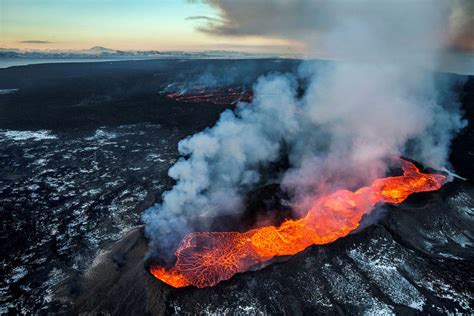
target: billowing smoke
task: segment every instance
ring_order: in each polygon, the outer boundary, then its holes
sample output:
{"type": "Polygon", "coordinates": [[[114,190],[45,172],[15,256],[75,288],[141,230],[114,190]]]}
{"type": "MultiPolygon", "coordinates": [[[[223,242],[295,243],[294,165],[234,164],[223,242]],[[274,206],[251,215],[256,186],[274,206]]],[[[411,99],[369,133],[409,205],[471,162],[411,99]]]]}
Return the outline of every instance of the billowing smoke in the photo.
{"type": "MultiPolygon", "coordinates": [[[[210,217],[242,210],[242,195],[262,182],[261,174],[270,163],[288,157],[290,169],[280,175],[282,186],[292,197],[295,211],[304,213],[315,196],[341,188],[355,188],[386,172],[386,158],[390,156],[406,155],[437,168],[449,167],[448,159],[450,140],[465,124],[456,101],[449,92],[449,82],[439,82],[432,73],[421,68],[435,65],[449,40],[443,31],[452,14],[451,1],[275,1],[271,5],[276,11],[295,8],[309,19],[312,11],[317,21],[309,20],[301,24],[291,23],[294,12],[288,12],[289,17],[279,19],[284,26],[272,28],[263,27],[262,34],[281,31],[281,36],[295,36],[296,40],[305,40],[309,48],[321,47],[341,60],[324,66],[312,61],[302,62],[299,73],[275,75],[259,78],[254,87],[254,99],[251,104],[240,104],[235,111],[225,111],[214,126],[179,142],[179,151],[183,156],[169,171],[169,176],[176,180],[176,186],[164,193],[162,203],[156,205],[145,213],[146,232],[151,240],[151,250],[160,252],[163,256],[171,254],[184,234],[196,229],[191,224],[194,219],[201,216],[210,217]],[[300,81],[308,82],[303,96],[298,96],[297,88],[300,81]],[[297,33],[299,25],[302,34],[297,33]]],[[[254,25],[245,24],[248,18],[242,12],[245,8],[245,2],[238,7],[231,1],[211,1],[221,8],[232,23],[228,25],[245,33],[256,32],[254,25]]],[[[213,31],[224,32],[224,24],[213,31]]]]}

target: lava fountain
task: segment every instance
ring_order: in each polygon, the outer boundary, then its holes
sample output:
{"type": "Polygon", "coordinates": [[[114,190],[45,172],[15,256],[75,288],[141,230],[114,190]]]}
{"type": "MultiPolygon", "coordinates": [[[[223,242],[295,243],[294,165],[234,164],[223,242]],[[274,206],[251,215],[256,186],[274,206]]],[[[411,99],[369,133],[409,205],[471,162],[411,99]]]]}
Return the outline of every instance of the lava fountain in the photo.
{"type": "Polygon", "coordinates": [[[176,252],[177,260],[174,267],[167,268],[154,264],[150,265],[150,272],[158,279],[176,288],[188,286],[194,286],[200,288],[213,286],[222,281],[230,278],[237,273],[248,271],[252,268],[265,263],[275,257],[293,255],[302,251],[309,246],[329,243],[347,235],[359,226],[363,215],[369,213],[377,203],[389,203],[398,204],[402,202],[412,193],[423,192],[438,190],[446,180],[445,175],[422,173],[412,162],[401,160],[404,175],[377,179],[369,186],[363,187],[354,192],[346,190],[339,190],[332,194],[315,199],[313,205],[305,217],[295,220],[286,220],[279,227],[269,226],[253,229],[243,233],[237,232],[197,232],[186,235],[181,242],[176,252]]]}

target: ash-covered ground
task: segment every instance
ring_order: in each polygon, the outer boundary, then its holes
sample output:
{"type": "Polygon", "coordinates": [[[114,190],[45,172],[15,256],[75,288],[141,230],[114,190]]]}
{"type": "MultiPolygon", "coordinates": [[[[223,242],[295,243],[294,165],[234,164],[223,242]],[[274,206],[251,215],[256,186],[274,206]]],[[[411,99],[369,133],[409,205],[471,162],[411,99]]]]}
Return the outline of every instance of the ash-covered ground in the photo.
{"type": "MultiPolygon", "coordinates": [[[[241,274],[210,289],[171,289],[147,273],[144,258],[148,246],[139,222],[142,212],[159,200],[162,192],[173,185],[166,172],[178,157],[177,144],[180,139],[213,124],[223,110],[235,106],[219,101],[230,97],[217,95],[219,102],[199,97],[195,103],[188,98],[170,98],[169,93],[184,93],[194,86],[217,90],[224,84],[237,96],[236,90],[249,91],[257,76],[273,71],[294,72],[299,62],[290,60],[239,61],[209,60],[147,61],[22,66],[0,70],[0,214],[2,222],[1,253],[0,313],[23,314],[54,312],[70,313],[97,312],[118,314],[273,313],[301,314],[308,313],[404,313],[469,313],[473,309],[474,211],[474,132],[470,124],[454,142],[451,158],[456,171],[469,181],[456,180],[437,192],[417,195],[398,207],[390,207],[378,223],[329,245],[312,247],[284,262],[274,264],[260,271],[241,274]]],[[[286,204],[274,185],[255,191],[250,198],[249,210],[273,207],[286,204]]],[[[474,83],[472,79],[459,88],[466,116],[473,123],[474,83]]]]}

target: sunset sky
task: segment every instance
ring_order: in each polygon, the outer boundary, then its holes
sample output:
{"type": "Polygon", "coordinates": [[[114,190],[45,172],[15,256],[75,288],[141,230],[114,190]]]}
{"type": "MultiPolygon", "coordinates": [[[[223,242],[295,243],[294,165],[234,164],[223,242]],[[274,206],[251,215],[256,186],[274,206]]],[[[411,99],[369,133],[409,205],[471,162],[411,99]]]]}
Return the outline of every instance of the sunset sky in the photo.
{"type": "Polygon", "coordinates": [[[219,17],[218,10],[204,3],[181,0],[19,0],[0,0],[0,47],[6,48],[39,49],[83,49],[98,45],[114,49],[161,50],[209,50],[213,49],[255,51],[293,51],[297,49],[284,40],[264,38],[257,36],[230,37],[207,34],[196,29],[206,20],[219,17]]]}
{"type": "Polygon", "coordinates": [[[127,0],[0,0],[0,48],[77,50],[98,46],[126,50],[183,50],[187,51],[220,50],[285,53],[310,53],[319,56],[335,56],[321,45],[336,33],[341,26],[345,33],[338,46],[350,43],[349,47],[338,47],[338,51],[349,52],[367,44],[352,33],[357,30],[357,26],[351,28],[343,27],[355,17],[370,24],[370,31],[375,31],[393,24],[389,35],[394,48],[417,54],[420,49],[431,49],[431,44],[444,46],[455,51],[474,52],[474,0],[418,1],[404,1],[402,6],[398,1],[379,2],[374,0],[347,1],[339,0],[328,1],[322,0],[127,0]],[[379,18],[384,9],[409,12],[417,19],[413,21],[387,21],[379,18]],[[418,28],[418,20],[431,27],[418,28]],[[425,35],[417,37],[417,31],[425,35]],[[414,41],[412,37],[424,39],[414,41]]]}

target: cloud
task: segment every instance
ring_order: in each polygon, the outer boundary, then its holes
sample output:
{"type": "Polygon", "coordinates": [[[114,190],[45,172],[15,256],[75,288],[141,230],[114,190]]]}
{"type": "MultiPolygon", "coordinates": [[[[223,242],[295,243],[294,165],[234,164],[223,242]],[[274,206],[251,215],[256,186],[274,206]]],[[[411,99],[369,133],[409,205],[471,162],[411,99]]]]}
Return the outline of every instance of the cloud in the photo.
{"type": "Polygon", "coordinates": [[[202,20],[212,22],[222,22],[222,20],[216,18],[205,16],[188,16],[190,17],[186,17],[185,20],[202,20]]]}
{"type": "MultiPolygon", "coordinates": [[[[285,39],[298,40],[307,44],[310,51],[318,50],[328,52],[328,48],[319,46],[326,41],[324,37],[334,31],[341,30],[340,25],[345,24],[349,27],[341,28],[348,33],[347,40],[351,41],[351,32],[357,31],[358,25],[351,25],[356,20],[372,19],[369,23],[375,27],[392,25],[390,36],[386,39],[389,46],[407,48],[413,51],[431,49],[428,45],[433,44],[433,39],[441,40],[446,47],[474,50],[474,0],[452,0],[440,1],[436,0],[416,1],[402,0],[398,1],[390,0],[386,1],[368,0],[353,1],[341,0],[326,1],[322,0],[264,0],[258,1],[244,0],[240,1],[228,0],[202,0],[220,11],[221,21],[210,21],[206,24],[198,27],[199,31],[219,36],[261,36],[285,39]],[[429,28],[419,29],[413,27],[420,26],[417,20],[424,20],[431,23],[423,23],[429,28]],[[392,18],[400,16],[404,12],[408,13],[401,21],[392,18]],[[419,32],[423,32],[425,36],[420,36],[419,32]],[[392,11],[394,15],[388,15],[392,11]]],[[[362,41],[361,45],[367,44],[362,41]]]]}
{"type": "Polygon", "coordinates": [[[23,40],[25,41],[20,41],[20,43],[27,44],[50,44],[55,42],[40,40],[23,40]]]}
{"type": "Polygon", "coordinates": [[[449,23],[450,23],[450,30],[452,38],[452,44],[453,48],[463,51],[474,51],[474,1],[468,0],[458,0],[452,10],[449,23]]]}

